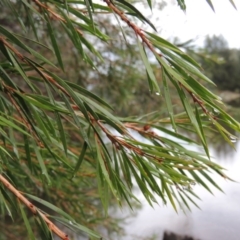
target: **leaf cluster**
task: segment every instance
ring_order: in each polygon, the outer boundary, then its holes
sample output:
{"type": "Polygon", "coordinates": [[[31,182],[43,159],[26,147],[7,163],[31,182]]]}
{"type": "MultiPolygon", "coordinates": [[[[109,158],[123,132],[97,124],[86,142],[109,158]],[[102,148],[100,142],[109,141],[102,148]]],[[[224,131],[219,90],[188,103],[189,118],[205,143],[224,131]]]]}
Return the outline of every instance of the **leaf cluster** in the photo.
{"type": "MultiPolygon", "coordinates": [[[[16,219],[18,215],[23,219],[29,238],[53,239],[53,233],[66,240],[70,238],[61,227],[66,226],[72,231],[76,230],[93,238],[101,238],[93,230],[97,224],[109,224],[112,219],[104,218],[113,199],[121,206],[125,201],[131,208],[134,198],[133,189],[137,186],[151,205],[159,196],[165,204],[171,204],[177,212],[177,204],[190,208],[191,203],[197,206],[196,199],[200,198],[192,190],[193,185],[198,184],[204,187],[207,191],[212,192],[210,185],[220,189],[211,176],[215,173],[227,179],[221,166],[210,161],[210,157],[206,133],[212,131],[220,133],[231,146],[234,138],[225,126],[236,131],[240,130],[240,124],[223,110],[220,98],[204,87],[203,82],[213,83],[210,79],[204,75],[198,63],[183,51],[154,32],[145,31],[138,27],[136,19],[154,28],[153,24],[147,19],[131,3],[121,0],[115,2],[107,0],[101,3],[95,3],[90,0],[63,0],[32,1],[20,0],[15,2],[5,0],[0,3],[12,14],[21,31],[18,33],[5,24],[0,24],[0,130],[1,134],[0,149],[0,209],[3,220],[16,219]],[[166,103],[167,117],[159,111],[141,116],[120,118],[111,105],[91,91],[91,85],[68,78],[68,69],[60,42],[67,38],[66,47],[72,46],[73,50],[67,52],[97,71],[98,63],[104,61],[104,53],[99,46],[93,44],[96,39],[104,45],[108,44],[113,36],[104,33],[99,23],[95,18],[97,14],[108,16],[114,15],[134,33],[133,44],[142,60],[140,71],[144,72],[151,93],[166,103]],[[173,106],[170,85],[174,88],[185,112],[176,114],[173,106]],[[159,65],[160,78],[153,70],[151,58],[159,65]],[[199,144],[205,152],[191,151],[190,147],[199,144]],[[181,129],[189,132],[193,137],[182,134],[181,129]]],[[[149,7],[152,8],[152,2],[148,1],[149,7]]],[[[9,233],[4,231],[4,238],[9,233]]],[[[126,33],[119,30],[119,34],[126,33]]],[[[182,0],[180,5],[183,9],[182,0]]]]}

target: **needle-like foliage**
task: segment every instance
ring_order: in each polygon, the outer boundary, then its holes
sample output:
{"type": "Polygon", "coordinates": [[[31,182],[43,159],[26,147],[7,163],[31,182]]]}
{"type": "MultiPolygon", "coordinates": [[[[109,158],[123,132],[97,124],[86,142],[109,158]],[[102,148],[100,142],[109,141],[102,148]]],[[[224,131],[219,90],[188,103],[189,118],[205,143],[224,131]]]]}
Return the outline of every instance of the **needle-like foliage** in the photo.
{"type": "MultiPolygon", "coordinates": [[[[192,189],[192,185],[197,184],[202,185],[207,191],[212,192],[211,186],[221,189],[215,182],[212,173],[227,178],[221,167],[210,160],[208,139],[206,134],[211,131],[221,135],[231,146],[235,138],[228,130],[240,131],[240,124],[225,112],[220,98],[205,87],[204,83],[212,84],[211,80],[204,75],[200,66],[182,50],[161,37],[155,30],[153,24],[131,3],[124,0],[95,2],[91,0],[2,0],[0,6],[8,12],[5,23],[0,21],[0,183],[0,239],[21,239],[20,223],[24,222],[29,239],[53,239],[54,235],[66,240],[75,231],[79,234],[86,234],[94,238],[102,238],[93,230],[97,225],[108,226],[112,221],[103,215],[108,213],[108,205],[114,200],[120,205],[127,203],[131,208],[134,197],[133,189],[137,186],[150,204],[160,198],[166,204],[171,204],[177,212],[178,205],[190,208],[191,204],[197,205],[198,197],[192,189]],[[100,62],[104,64],[106,53],[101,51],[103,45],[107,45],[115,36],[103,32],[100,19],[116,20],[121,24],[116,26],[119,36],[123,34],[126,41],[126,53],[132,47],[137,48],[142,61],[141,68],[146,70],[145,80],[150,92],[166,103],[166,114],[159,111],[141,116],[123,118],[116,115],[117,109],[113,109],[107,102],[93,93],[91,84],[86,84],[82,78],[79,85],[74,78],[65,78],[70,71],[66,63],[66,59],[77,57],[78,61],[88,65],[98,73],[97,67],[100,62]],[[184,108],[183,113],[176,112],[171,99],[179,97],[179,109],[184,108]],[[144,22],[145,30],[138,26],[138,22],[144,22]],[[66,56],[64,46],[69,49],[70,56],[66,56]],[[159,74],[152,68],[158,63],[159,74]],[[203,151],[196,151],[196,145],[202,146],[203,151]],[[68,235],[62,226],[69,228],[68,235]],[[135,34],[128,36],[128,30],[135,34]],[[8,223],[8,229],[4,228],[8,223]]],[[[186,7],[185,1],[177,1],[184,11],[186,7]]],[[[152,8],[152,1],[148,0],[148,6],[152,8]]],[[[206,2],[214,9],[210,0],[206,2]]],[[[75,72],[85,70],[76,68],[75,72]]]]}

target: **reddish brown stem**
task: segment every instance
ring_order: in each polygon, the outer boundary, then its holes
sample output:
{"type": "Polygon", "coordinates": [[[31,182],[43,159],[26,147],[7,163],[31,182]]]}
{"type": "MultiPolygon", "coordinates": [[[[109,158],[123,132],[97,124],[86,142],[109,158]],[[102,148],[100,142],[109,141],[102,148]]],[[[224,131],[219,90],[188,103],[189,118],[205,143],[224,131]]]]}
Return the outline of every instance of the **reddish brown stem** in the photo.
{"type": "MultiPolygon", "coordinates": [[[[110,9],[118,15],[129,27],[133,29],[137,36],[138,36],[142,39],[143,43],[145,43],[148,47],[153,53],[153,54],[157,54],[153,46],[149,40],[147,38],[140,28],[135,24],[130,21],[125,14],[114,5],[111,1],[112,0],[104,0],[110,9]]],[[[162,55],[158,53],[159,56],[162,57],[162,55]]]]}
{"type": "Polygon", "coordinates": [[[0,174],[0,182],[2,182],[4,186],[16,196],[20,201],[21,202],[35,215],[38,213],[40,214],[42,218],[46,223],[51,231],[53,232],[63,240],[69,240],[68,235],[59,229],[53,222],[49,220],[45,214],[41,213],[37,207],[36,207],[26,198],[7,180],[4,176],[0,174]]]}
{"type": "MultiPolygon", "coordinates": [[[[46,4],[44,4],[38,0],[33,0],[34,3],[41,9],[43,9],[49,13],[51,14],[49,15],[53,16],[51,17],[57,20],[65,23],[67,22],[62,16],[58,14],[54,11],[46,4]]],[[[83,33],[77,28],[74,29],[81,35],[83,35],[83,33]]]]}

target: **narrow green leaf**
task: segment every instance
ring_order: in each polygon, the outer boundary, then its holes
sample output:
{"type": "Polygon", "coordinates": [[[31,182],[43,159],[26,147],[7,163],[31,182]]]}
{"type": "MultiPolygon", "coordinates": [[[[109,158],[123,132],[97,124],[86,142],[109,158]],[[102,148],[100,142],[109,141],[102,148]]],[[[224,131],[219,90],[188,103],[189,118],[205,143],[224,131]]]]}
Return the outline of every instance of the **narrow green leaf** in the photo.
{"type": "Polygon", "coordinates": [[[51,216],[51,218],[55,219],[59,222],[60,222],[68,227],[74,228],[88,234],[88,235],[99,239],[100,237],[101,239],[101,236],[95,232],[84,226],[75,222],[76,221],[71,221],[61,218],[55,216],[51,216]]]}
{"type": "Polygon", "coordinates": [[[66,82],[62,79],[56,75],[51,72],[48,71],[48,74],[53,77],[53,78],[56,82],[60,84],[60,86],[64,88],[69,94],[71,96],[78,106],[80,110],[83,114],[86,119],[90,122],[89,117],[87,111],[84,106],[82,101],[77,92],[74,92],[74,90],[66,84],[66,82]]]}
{"type": "Polygon", "coordinates": [[[177,0],[178,4],[183,11],[187,10],[186,9],[186,7],[185,0],[177,0]]]}
{"type": "Polygon", "coordinates": [[[122,151],[118,153],[119,159],[121,159],[120,166],[121,164],[121,169],[123,173],[124,178],[129,188],[132,188],[133,184],[132,183],[132,175],[130,169],[128,165],[130,164],[129,161],[128,157],[123,149],[122,151]]]}
{"type": "MultiPolygon", "coordinates": [[[[85,38],[80,35],[79,37],[82,43],[96,56],[103,62],[104,61],[100,53],[96,50],[92,44],[88,42],[85,38]]],[[[91,64],[94,69],[96,69],[96,65],[95,67],[94,64],[91,64]]]]}
{"type": "Polygon", "coordinates": [[[152,11],[152,1],[151,0],[147,0],[149,6],[152,11]]]}
{"type": "Polygon", "coordinates": [[[42,175],[44,175],[45,176],[48,183],[49,184],[51,184],[51,181],[48,174],[46,167],[41,154],[39,150],[39,147],[35,146],[34,145],[34,150],[36,154],[38,162],[39,162],[40,167],[42,171],[42,175]]]}
{"type": "MultiPolygon", "coordinates": [[[[152,207],[152,199],[154,199],[154,197],[152,193],[150,192],[146,183],[143,178],[140,178],[139,175],[132,164],[131,160],[129,158],[123,150],[122,154],[124,162],[125,164],[126,162],[126,169],[128,169],[129,168],[133,174],[136,181],[138,185],[141,190],[141,191],[145,198],[152,207]]],[[[131,175],[130,176],[131,178],[131,175]]]]}
{"type": "MultiPolygon", "coordinates": [[[[142,13],[131,4],[124,0],[115,0],[126,6],[134,12],[132,13],[135,13],[137,17],[141,19],[145,22],[149,24],[149,26],[151,26],[156,32],[157,30],[153,24],[152,25],[151,21],[146,18],[145,17],[142,13]]],[[[151,7],[151,0],[148,0],[148,3],[150,3],[149,7],[150,5],[151,7]]]]}
{"type": "Polygon", "coordinates": [[[12,65],[12,61],[8,53],[7,49],[3,43],[4,42],[0,41],[0,49],[2,53],[9,62],[9,63],[7,64],[12,65]]]}
{"type": "Polygon", "coordinates": [[[32,171],[32,160],[31,156],[30,143],[27,137],[27,136],[24,135],[24,145],[25,153],[29,169],[32,171]]]}
{"type": "Polygon", "coordinates": [[[72,41],[74,45],[78,50],[79,52],[85,60],[86,57],[82,47],[82,44],[80,40],[79,34],[75,29],[72,23],[69,18],[64,12],[61,8],[58,8],[58,9],[62,14],[64,18],[66,21],[66,23],[62,23],[63,28],[64,26],[65,31],[68,35],[69,37],[72,41]]]}
{"type": "Polygon", "coordinates": [[[173,129],[174,129],[176,133],[177,132],[177,128],[175,123],[173,109],[171,99],[171,95],[169,89],[167,80],[165,75],[165,71],[166,70],[162,69],[162,77],[164,88],[163,87],[164,92],[164,96],[165,98],[168,111],[168,113],[170,117],[173,129]]]}
{"type": "Polygon", "coordinates": [[[41,213],[38,210],[37,212],[38,220],[40,220],[36,222],[38,223],[40,228],[42,231],[41,230],[42,236],[43,237],[45,238],[43,239],[50,240],[54,240],[51,232],[48,226],[42,217],[41,213]]]}
{"type": "Polygon", "coordinates": [[[30,5],[27,0],[22,0],[20,1],[26,5],[26,7],[27,7],[33,12],[41,19],[43,18],[42,14],[35,9],[33,5],[32,7],[31,3],[30,5]]]}
{"type": "MultiPolygon", "coordinates": [[[[97,110],[99,111],[108,118],[110,119],[120,126],[122,126],[122,124],[120,120],[104,108],[100,105],[96,103],[89,98],[87,98],[84,96],[80,96],[81,99],[86,102],[91,106],[92,104],[92,108],[93,107],[97,110]]],[[[77,93],[76,93],[77,95],[79,94],[77,93]]]]}
{"type": "Polygon", "coordinates": [[[84,142],[81,152],[81,154],[80,154],[76,165],[74,170],[73,175],[78,171],[84,159],[85,154],[88,146],[87,142],[84,142]]]}
{"type": "Polygon", "coordinates": [[[214,182],[214,180],[203,170],[199,170],[200,173],[214,186],[219,190],[222,192],[224,191],[214,182]]]}
{"type": "Polygon", "coordinates": [[[105,179],[103,175],[103,174],[100,163],[98,162],[97,178],[98,182],[98,190],[101,200],[104,210],[105,215],[106,217],[108,213],[109,199],[109,187],[106,180],[105,179]]]}
{"type": "Polygon", "coordinates": [[[24,209],[20,202],[18,200],[18,205],[23,219],[26,227],[27,229],[29,239],[34,240],[35,240],[34,234],[32,230],[31,225],[28,218],[25,213],[24,209]]]}
{"type": "Polygon", "coordinates": [[[84,0],[85,4],[87,8],[88,13],[91,20],[93,27],[94,25],[94,23],[92,15],[92,9],[94,12],[94,7],[92,3],[92,0],[84,0]]]}
{"type": "Polygon", "coordinates": [[[22,67],[22,66],[15,57],[16,56],[12,54],[10,50],[6,49],[11,60],[12,65],[14,66],[17,71],[22,77],[31,89],[34,91],[34,88],[31,82],[27,76],[23,68],[22,67]]]}
{"type": "Polygon", "coordinates": [[[194,193],[190,190],[186,191],[183,191],[183,195],[185,195],[188,199],[188,200],[194,204],[198,209],[201,209],[196,203],[187,193],[189,192],[194,193]]]}
{"type": "MultiPolygon", "coordinates": [[[[36,39],[39,41],[38,33],[37,28],[36,24],[35,26],[34,16],[33,18],[34,12],[31,12],[25,4],[24,7],[24,8],[27,13],[27,17],[28,21],[30,24],[29,24],[31,27],[33,31],[33,33],[36,39]]],[[[14,34],[17,36],[19,35],[14,34]]],[[[25,32],[27,32],[26,30],[25,32]]]]}
{"type": "Polygon", "coordinates": [[[11,219],[14,223],[14,221],[13,216],[11,211],[9,207],[7,202],[5,201],[9,199],[5,199],[4,197],[4,194],[1,192],[3,191],[0,187],[0,200],[1,212],[2,216],[4,216],[8,215],[11,219]],[[6,208],[7,212],[5,214],[5,210],[6,208]]]}
{"type": "Polygon", "coordinates": [[[42,47],[47,50],[52,51],[51,48],[44,44],[38,41],[32,39],[26,36],[20,35],[16,33],[14,35],[17,37],[22,38],[39,46],[42,47]]]}
{"type": "Polygon", "coordinates": [[[198,183],[201,185],[208,191],[212,194],[214,194],[212,192],[206,183],[202,181],[202,180],[197,174],[195,171],[190,170],[189,172],[193,177],[196,181],[198,183]]]}
{"type": "Polygon", "coordinates": [[[233,7],[237,10],[237,8],[233,0],[229,0],[233,7]]]}
{"type": "Polygon", "coordinates": [[[211,0],[206,0],[209,5],[214,12],[215,12],[215,10],[211,0]]]}
{"type": "Polygon", "coordinates": [[[97,158],[101,168],[101,170],[103,174],[104,178],[107,182],[109,186],[113,193],[116,197],[117,199],[116,191],[113,186],[112,183],[112,182],[109,176],[108,169],[107,171],[106,166],[105,163],[107,162],[103,160],[105,159],[103,159],[100,146],[96,138],[98,137],[95,137],[96,148],[97,152],[97,158]]]}
{"type": "Polygon", "coordinates": [[[162,185],[163,191],[165,191],[169,199],[171,204],[176,212],[177,212],[177,208],[175,204],[174,200],[172,196],[172,193],[170,191],[164,178],[162,178],[161,181],[162,181],[162,185]]]}
{"type": "Polygon", "coordinates": [[[207,146],[207,142],[205,136],[205,134],[203,130],[202,121],[200,116],[199,111],[197,106],[195,106],[196,119],[201,133],[201,135],[203,139],[203,142],[206,144],[203,144],[204,149],[209,159],[210,159],[210,156],[209,151],[207,146]]]}
{"type": "MultiPolygon", "coordinates": [[[[45,63],[46,63],[54,67],[55,68],[57,68],[52,62],[47,59],[42,55],[36,51],[30,48],[29,47],[29,52],[30,50],[31,54],[45,63]]],[[[37,63],[26,57],[25,56],[25,61],[26,59],[31,66],[35,66],[35,68],[37,67],[42,68],[42,66],[37,63]]]]}
{"type": "Polygon", "coordinates": [[[169,49],[179,52],[180,51],[182,51],[173,44],[164,39],[157,35],[147,31],[145,31],[150,37],[156,40],[156,41],[165,45],[168,46],[169,49]]]}
{"type": "MultiPolygon", "coordinates": [[[[0,125],[5,126],[11,127],[20,132],[28,136],[32,136],[30,134],[25,131],[21,128],[19,127],[13,122],[14,120],[9,117],[9,119],[7,119],[2,116],[0,116],[0,125]],[[12,121],[9,120],[11,119],[12,121]]],[[[16,120],[14,121],[23,126],[24,126],[24,124],[16,120]]]]}
{"type": "Polygon", "coordinates": [[[46,201],[41,198],[39,198],[30,194],[26,193],[23,194],[25,195],[29,198],[43,205],[57,213],[62,216],[69,220],[75,221],[74,220],[69,214],[68,214],[61,209],[57,207],[55,206],[57,205],[51,204],[52,203],[46,201]]]}
{"type": "Polygon", "coordinates": [[[12,42],[21,48],[30,53],[29,49],[25,46],[27,45],[25,44],[19,40],[16,36],[0,25],[0,33],[1,33],[5,36],[12,42]]]}
{"type": "Polygon", "coordinates": [[[63,70],[64,70],[64,66],[63,64],[61,55],[58,45],[56,38],[54,34],[54,29],[52,28],[50,20],[48,15],[47,13],[44,15],[47,23],[48,34],[50,37],[52,44],[52,46],[54,50],[56,56],[59,64],[62,69],[63,70]]]}
{"type": "Polygon", "coordinates": [[[205,81],[214,85],[215,85],[212,80],[211,80],[207,77],[197,68],[190,63],[181,58],[183,57],[181,56],[179,56],[173,53],[167,49],[165,48],[161,48],[160,46],[160,49],[166,56],[170,58],[170,60],[175,61],[175,63],[179,66],[181,66],[184,70],[188,71],[201,79],[205,80],[205,81]]]}
{"type": "Polygon", "coordinates": [[[90,25],[92,23],[90,19],[88,18],[83,14],[79,11],[72,7],[69,7],[69,12],[70,12],[80,19],[84,21],[86,23],[90,25]]]}
{"type": "Polygon", "coordinates": [[[55,111],[55,110],[59,112],[67,113],[67,112],[63,107],[62,109],[59,104],[59,106],[54,105],[48,101],[50,100],[48,99],[38,95],[30,94],[19,94],[21,93],[17,94],[20,96],[28,102],[41,109],[43,109],[51,111],[55,111]]]}
{"type": "Polygon", "coordinates": [[[2,152],[12,159],[12,157],[8,151],[4,148],[1,146],[0,147],[0,151],[2,152]]]}
{"type": "Polygon", "coordinates": [[[109,105],[109,104],[99,97],[93,93],[82,87],[76,84],[69,81],[66,81],[67,84],[75,90],[78,90],[80,93],[89,98],[91,98],[100,104],[101,104],[112,110],[114,109],[109,105]]]}
{"type": "Polygon", "coordinates": [[[64,150],[66,157],[67,155],[67,144],[65,130],[63,126],[63,123],[62,123],[60,114],[57,112],[55,112],[56,119],[58,127],[58,128],[60,135],[60,139],[62,143],[64,150]]]}
{"type": "Polygon", "coordinates": [[[181,193],[180,192],[178,193],[184,204],[187,208],[190,212],[191,210],[191,209],[188,204],[187,202],[181,193]]]}
{"type": "Polygon", "coordinates": [[[193,125],[196,130],[197,133],[201,140],[201,141],[205,148],[206,153],[209,157],[209,152],[208,150],[206,141],[204,135],[203,135],[201,130],[202,124],[201,122],[199,123],[196,118],[193,111],[192,107],[189,102],[182,88],[180,88],[178,84],[173,81],[172,82],[175,86],[178,92],[180,98],[187,114],[193,125]]]}
{"type": "Polygon", "coordinates": [[[160,91],[159,86],[156,79],[151,67],[148,59],[144,50],[143,46],[137,38],[139,50],[144,64],[148,74],[149,78],[151,79],[152,85],[150,85],[151,89],[150,87],[151,93],[154,89],[159,95],[160,93],[160,91]]]}
{"type": "Polygon", "coordinates": [[[143,159],[142,159],[136,155],[136,159],[138,159],[138,161],[135,161],[138,163],[139,169],[141,169],[139,165],[139,163],[142,167],[143,173],[146,174],[146,179],[149,183],[149,184],[154,192],[155,192],[162,198],[163,198],[163,194],[160,189],[151,171],[152,170],[153,170],[148,164],[143,161],[143,159]]]}

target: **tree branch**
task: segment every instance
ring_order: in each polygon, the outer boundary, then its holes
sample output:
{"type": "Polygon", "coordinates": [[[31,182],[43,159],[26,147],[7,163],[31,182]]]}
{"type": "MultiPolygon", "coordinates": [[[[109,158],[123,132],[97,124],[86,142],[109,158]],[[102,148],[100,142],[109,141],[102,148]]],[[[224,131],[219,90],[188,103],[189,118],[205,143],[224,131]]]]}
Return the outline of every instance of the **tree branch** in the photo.
{"type": "Polygon", "coordinates": [[[40,214],[42,218],[46,223],[51,231],[53,232],[63,240],[69,240],[68,235],[59,229],[53,222],[49,220],[45,214],[41,213],[39,209],[36,207],[26,198],[7,180],[1,173],[0,176],[0,182],[2,182],[5,187],[15,195],[35,216],[38,212],[40,214]]]}

